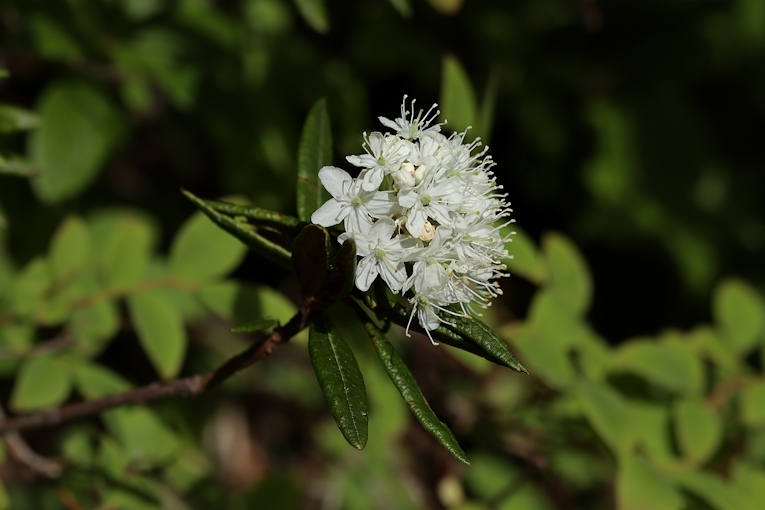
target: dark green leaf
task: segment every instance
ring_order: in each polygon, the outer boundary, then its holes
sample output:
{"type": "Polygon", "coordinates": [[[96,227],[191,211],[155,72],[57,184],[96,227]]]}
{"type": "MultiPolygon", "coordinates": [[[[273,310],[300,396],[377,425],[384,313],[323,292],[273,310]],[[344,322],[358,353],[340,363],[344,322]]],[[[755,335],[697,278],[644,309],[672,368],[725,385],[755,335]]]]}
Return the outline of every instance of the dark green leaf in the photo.
{"type": "Polygon", "coordinates": [[[203,202],[216,211],[227,215],[236,217],[240,216],[252,221],[256,225],[270,226],[284,229],[285,227],[291,231],[295,231],[305,223],[296,218],[291,216],[249,205],[239,205],[223,201],[207,199],[203,202]]]}
{"type": "Polygon", "coordinates": [[[462,337],[474,343],[494,358],[500,360],[502,364],[519,372],[528,373],[526,369],[515,357],[509,349],[504,341],[500,338],[487,326],[477,319],[468,319],[460,317],[450,317],[451,324],[445,323],[445,328],[458,334],[462,337]]]}
{"type": "Polygon", "coordinates": [[[180,370],[186,350],[186,333],[183,326],[182,316],[171,301],[163,294],[157,291],[151,291],[132,295],[128,299],[128,303],[134,325],[143,349],[162,378],[168,379],[177,375],[180,370]]]}
{"type": "Polygon", "coordinates": [[[318,177],[318,172],[323,167],[332,163],[332,143],[330,122],[326,99],[321,99],[314,104],[303,127],[298,154],[297,207],[299,219],[310,223],[313,212],[321,206],[326,195],[318,177]]]}
{"type": "Polygon", "coordinates": [[[57,203],[76,195],[94,179],[108,157],[125,136],[125,128],[122,118],[112,104],[96,89],[81,83],[53,83],[44,93],[39,106],[42,123],[40,128],[32,133],[30,140],[30,152],[35,163],[40,167],[40,177],[34,182],[37,195],[46,203],[57,203]]]}
{"type": "Polygon", "coordinates": [[[302,298],[304,300],[314,296],[320,289],[329,269],[329,257],[331,249],[330,236],[325,228],[312,224],[305,227],[295,240],[292,251],[292,260],[295,272],[297,276],[302,298]]]}
{"type": "Polygon", "coordinates": [[[287,268],[291,267],[291,253],[282,246],[260,235],[255,227],[218,212],[204,201],[187,191],[183,191],[184,195],[221,228],[234,236],[250,248],[256,251],[287,268]]]}
{"type": "Polygon", "coordinates": [[[365,320],[365,327],[390,378],[417,419],[428,432],[456,458],[466,464],[470,464],[464,452],[448,426],[439,420],[427,402],[411,372],[381,331],[373,322],[365,320]]]}
{"type": "Polygon", "coordinates": [[[348,296],[353,288],[355,279],[356,265],[357,261],[355,244],[352,239],[347,239],[331,257],[330,267],[321,292],[320,297],[325,300],[332,301],[340,300],[348,296]]]}
{"type": "Polygon", "coordinates": [[[321,315],[311,325],[309,340],[309,351],[312,363],[320,385],[336,423],[349,444],[360,450],[365,447],[368,435],[368,405],[364,381],[356,360],[350,348],[325,316],[321,315]]]}

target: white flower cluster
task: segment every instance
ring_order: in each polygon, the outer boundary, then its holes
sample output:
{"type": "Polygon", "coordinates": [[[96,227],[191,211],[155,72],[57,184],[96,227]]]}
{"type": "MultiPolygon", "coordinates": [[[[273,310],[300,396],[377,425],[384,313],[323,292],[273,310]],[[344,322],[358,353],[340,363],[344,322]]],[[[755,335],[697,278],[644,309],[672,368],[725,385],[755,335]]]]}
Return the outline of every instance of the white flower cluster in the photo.
{"type": "Polygon", "coordinates": [[[338,240],[354,239],[360,259],[358,263],[355,284],[360,291],[367,291],[379,274],[393,292],[407,296],[413,307],[408,324],[416,314],[421,325],[428,333],[451,316],[469,317],[473,304],[485,309],[501,291],[495,279],[505,275],[502,259],[508,256],[500,227],[514,220],[506,220],[511,212],[490,169],[495,165],[490,156],[484,156],[488,147],[472,155],[481,142],[464,143],[465,132],[446,136],[440,132],[441,124],[432,122],[439,113],[434,104],[426,114],[421,110],[415,118],[413,100],[408,112],[405,95],[400,117],[394,120],[380,117],[380,122],[394,133],[364,133],[366,154],[346,157],[348,162],[362,169],[357,179],[338,167],[326,166],[319,171],[319,179],[333,197],[312,214],[312,222],[327,227],[343,223],[345,231],[338,240]]]}

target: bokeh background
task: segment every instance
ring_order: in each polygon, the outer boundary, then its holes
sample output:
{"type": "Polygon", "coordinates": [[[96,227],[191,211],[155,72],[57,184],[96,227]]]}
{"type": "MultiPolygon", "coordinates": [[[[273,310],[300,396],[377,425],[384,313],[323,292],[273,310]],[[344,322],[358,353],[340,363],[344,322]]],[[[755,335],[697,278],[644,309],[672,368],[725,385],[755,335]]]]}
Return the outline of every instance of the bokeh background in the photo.
{"type": "MultiPolygon", "coordinates": [[[[335,165],[348,167],[343,156],[361,152],[362,132],[382,129],[376,116],[396,117],[404,93],[424,107],[439,101],[450,128],[470,126],[490,147],[519,227],[516,275],[502,283],[505,295],[487,318],[531,368],[531,377],[512,374],[416,338],[399,344],[436,412],[452,427],[474,464],[461,467],[412,421],[361,337],[356,343],[373,406],[369,448],[360,454],[344,443],[324,405],[300,338],[216,393],[193,400],[151,405],[175,450],[144,465],[129,455],[115,466],[103,460],[119,443],[127,451],[159,440],[115,435],[97,419],[24,435],[35,450],[70,463],[53,481],[9,460],[0,471],[11,501],[19,508],[593,508],[743,508],[765,495],[765,392],[762,377],[765,191],[765,3],[761,1],[445,0],[1,0],[0,5],[0,66],[10,76],[0,81],[0,103],[37,113],[25,127],[18,111],[0,126],[0,202],[4,227],[0,232],[0,304],[12,310],[14,278],[51,247],[51,239],[72,217],[83,218],[94,238],[107,236],[108,218],[138,217],[151,232],[153,260],[172,252],[175,235],[193,212],[180,187],[206,197],[239,196],[265,208],[294,215],[297,148],[306,114],[318,99],[326,97],[332,122],[335,165]],[[574,304],[550,308],[544,299],[561,287],[574,304]],[[627,431],[633,422],[652,433],[627,431]]],[[[256,306],[221,311],[207,297],[208,311],[183,315],[189,347],[180,373],[193,374],[229,356],[246,341],[227,333],[233,321],[290,315],[295,277],[253,253],[234,266],[230,280],[251,290],[256,306]]],[[[126,310],[116,302],[119,326],[90,359],[138,385],[158,378],[138,343],[126,310]]],[[[15,380],[37,344],[69,328],[69,317],[34,322],[19,357],[3,346],[2,395],[13,411],[33,409],[14,397],[15,380]]]]}

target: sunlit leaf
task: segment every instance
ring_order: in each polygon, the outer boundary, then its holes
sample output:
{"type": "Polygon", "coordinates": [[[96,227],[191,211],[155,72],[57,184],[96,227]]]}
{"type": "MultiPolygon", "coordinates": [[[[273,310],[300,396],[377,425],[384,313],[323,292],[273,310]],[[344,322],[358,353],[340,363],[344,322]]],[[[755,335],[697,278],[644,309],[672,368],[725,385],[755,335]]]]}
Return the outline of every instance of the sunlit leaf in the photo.
{"type": "Polygon", "coordinates": [[[350,348],[327,318],[323,315],[312,322],[309,338],[309,352],[316,375],[336,423],[349,444],[360,450],[365,447],[368,435],[368,403],[364,381],[356,360],[350,348]]]}
{"type": "Polygon", "coordinates": [[[606,384],[581,381],[576,387],[578,397],[583,413],[601,438],[616,452],[624,451],[632,441],[629,422],[629,404],[622,396],[606,384]]]}
{"type": "Polygon", "coordinates": [[[39,117],[33,112],[11,105],[0,104],[0,133],[5,133],[32,129],[38,127],[40,122],[39,117]]]}
{"type": "Polygon", "coordinates": [[[115,287],[125,286],[136,282],[143,278],[147,270],[151,256],[154,240],[154,233],[148,224],[134,217],[127,216],[114,226],[105,241],[99,257],[108,284],[115,287]]]}
{"type": "Polygon", "coordinates": [[[737,354],[743,354],[752,348],[761,337],[765,323],[765,306],[757,291],[744,281],[733,279],[725,280],[714,293],[713,308],[714,315],[721,340],[737,354]]]}
{"type": "Polygon", "coordinates": [[[755,382],[749,382],[742,390],[740,394],[740,414],[742,422],[748,426],[753,428],[765,426],[765,382],[759,381],[755,382]]]}
{"type": "Polygon", "coordinates": [[[592,297],[592,281],[586,264],[581,254],[571,241],[559,234],[549,234],[543,240],[543,247],[549,270],[550,289],[556,297],[563,309],[579,315],[585,313],[589,307],[592,297]]]}
{"type": "Polygon", "coordinates": [[[325,5],[324,0],[293,0],[306,23],[317,32],[324,33],[329,30],[329,20],[325,5]]]}
{"type": "Polygon", "coordinates": [[[372,321],[365,321],[364,325],[381,360],[391,380],[412,412],[424,428],[443,446],[456,458],[466,464],[470,464],[464,452],[448,426],[439,420],[431,408],[408,368],[379,328],[372,321]]]}
{"type": "Polygon", "coordinates": [[[62,404],[69,396],[71,389],[71,374],[63,362],[51,356],[39,356],[30,359],[21,366],[11,397],[11,406],[18,411],[30,411],[52,407],[62,404]]]}
{"type": "Polygon", "coordinates": [[[326,99],[321,99],[312,106],[304,125],[298,151],[297,208],[299,219],[310,223],[313,212],[321,206],[328,196],[317,176],[321,168],[332,163],[332,143],[330,119],[326,99]]]}
{"type": "Polygon", "coordinates": [[[653,510],[679,510],[684,508],[684,500],[679,490],[667,478],[657,471],[642,457],[632,454],[628,454],[621,457],[617,478],[616,488],[617,492],[617,507],[621,510],[644,510],[649,508],[653,510]]]}
{"type": "Polygon", "coordinates": [[[33,161],[39,166],[40,177],[34,181],[34,188],[39,198],[46,203],[57,203],[74,196],[90,184],[115,148],[120,144],[125,135],[125,126],[119,113],[100,91],[86,84],[77,82],[56,82],[45,91],[38,106],[41,122],[40,128],[32,133],[30,140],[30,149],[33,161]]]}
{"type": "Polygon", "coordinates": [[[503,227],[501,232],[503,236],[507,236],[511,231],[516,233],[510,237],[510,241],[506,245],[507,250],[512,258],[503,259],[503,263],[507,265],[508,269],[511,274],[517,274],[537,284],[541,284],[545,282],[547,275],[547,270],[543,260],[534,243],[526,233],[515,225],[503,227]]]}
{"type": "Polygon", "coordinates": [[[466,72],[458,60],[452,55],[448,55],[443,58],[442,67],[440,105],[442,117],[448,121],[449,128],[456,131],[462,131],[470,126],[476,126],[478,109],[474,89],[466,72]]]}
{"type": "Polygon", "coordinates": [[[54,276],[59,284],[70,284],[73,277],[89,267],[91,250],[90,245],[90,236],[86,225],[80,218],[72,216],[66,219],[60,226],[54,235],[50,250],[50,261],[54,276]]]}
{"type": "Polygon", "coordinates": [[[162,293],[155,291],[150,291],[132,295],[127,299],[131,316],[139,340],[143,349],[162,378],[168,379],[177,375],[180,370],[186,350],[187,337],[183,325],[182,318],[177,309],[162,293]]]}
{"type": "Polygon", "coordinates": [[[685,470],[672,477],[678,486],[692,493],[700,498],[710,507],[716,510],[740,510],[748,507],[745,498],[736,491],[731,485],[719,477],[707,471],[699,470],[685,470]]]}
{"type": "Polygon", "coordinates": [[[77,389],[82,396],[88,400],[93,400],[101,398],[128,390],[132,386],[124,378],[105,366],[99,364],[89,363],[84,363],[78,367],[74,374],[74,378],[77,389]]]}
{"type": "Polygon", "coordinates": [[[245,253],[245,248],[238,242],[219,228],[201,213],[197,213],[192,216],[181,228],[177,234],[170,249],[169,266],[172,273],[184,279],[191,281],[199,281],[224,276],[236,267],[241,261],[245,253]]]}
{"type": "Polygon", "coordinates": [[[685,394],[700,391],[703,381],[703,372],[700,360],[693,354],[691,345],[686,345],[681,341],[675,340],[657,341],[648,338],[631,340],[621,345],[613,354],[611,365],[613,370],[632,373],[640,376],[652,383],[672,391],[685,394]]]}
{"type": "Polygon", "coordinates": [[[678,444],[682,453],[687,457],[696,462],[702,463],[710,457],[716,450],[722,438],[722,424],[720,418],[712,408],[698,397],[678,401],[674,406],[675,428],[678,444]]]}

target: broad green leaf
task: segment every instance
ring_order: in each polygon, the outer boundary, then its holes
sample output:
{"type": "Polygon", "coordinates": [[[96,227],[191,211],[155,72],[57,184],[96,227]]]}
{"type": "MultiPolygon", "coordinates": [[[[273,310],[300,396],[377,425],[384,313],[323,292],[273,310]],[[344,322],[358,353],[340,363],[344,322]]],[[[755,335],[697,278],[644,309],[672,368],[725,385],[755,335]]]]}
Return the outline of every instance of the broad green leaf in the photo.
{"type": "Polygon", "coordinates": [[[317,176],[321,168],[332,163],[332,144],[330,120],[326,99],[320,99],[313,106],[309,113],[303,128],[298,153],[297,206],[299,220],[310,222],[312,213],[321,206],[328,196],[317,176]]]}
{"type": "Polygon", "coordinates": [[[103,248],[99,254],[99,261],[104,271],[104,275],[109,285],[113,287],[123,287],[137,282],[143,278],[147,270],[151,256],[154,242],[154,234],[150,226],[136,217],[127,216],[117,223],[105,241],[103,248]]]}
{"type": "Polygon", "coordinates": [[[716,290],[713,301],[713,312],[720,337],[736,354],[744,354],[753,348],[762,335],[765,324],[765,306],[757,291],[745,282],[737,279],[727,279],[716,290]]]}
{"type": "Polygon", "coordinates": [[[119,375],[103,365],[91,363],[86,363],[77,367],[77,369],[74,373],[74,379],[78,392],[87,400],[93,400],[129,390],[131,386],[129,382],[119,375]]]}
{"type": "Polygon", "coordinates": [[[456,458],[466,464],[470,464],[464,452],[448,426],[439,420],[432,410],[409,369],[379,328],[372,321],[365,321],[364,325],[381,360],[391,380],[412,412],[424,428],[443,446],[456,458]]]}
{"type": "Polygon", "coordinates": [[[60,284],[69,284],[76,275],[89,268],[91,257],[90,236],[86,224],[78,217],[70,216],[60,225],[53,238],[50,250],[50,261],[56,282],[60,284]]]}
{"type": "Polygon", "coordinates": [[[12,304],[14,312],[22,316],[32,315],[41,308],[45,299],[46,295],[52,284],[50,266],[47,260],[39,257],[32,260],[21,270],[14,283],[14,287],[12,304]]]}
{"type": "Polygon", "coordinates": [[[40,177],[32,183],[38,196],[44,203],[57,203],[75,196],[91,183],[115,148],[120,144],[125,135],[124,122],[116,109],[96,88],[79,82],[56,82],[44,92],[38,107],[42,126],[31,134],[30,141],[30,152],[40,171],[40,177]]]}
{"type": "Polygon", "coordinates": [[[443,58],[442,67],[440,105],[442,117],[447,121],[450,129],[460,132],[471,126],[477,126],[477,103],[473,87],[467,74],[458,60],[452,55],[447,55],[443,58]]]}
{"type": "Polygon", "coordinates": [[[128,457],[134,464],[138,463],[143,468],[157,467],[165,464],[171,460],[178,450],[178,440],[174,432],[161,422],[155,413],[147,408],[135,406],[116,409],[108,412],[107,421],[111,430],[123,446],[128,457]]]}
{"type": "Polygon", "coordinates": [[[0,327],[0,375],[13,377],[16,374],[18,365],[24,362],[23,356],[31,347],[34,341],[35,331],[31,324],[8,324],[0,327]]]}
{"type": "Polygon", "coordinates": [[[352,351],[336,329],[325,316],[321,315],[311,325],[308,348],[311,359],[318,381],[328,403],[331,413],[343,435],[350,444],[360,450],[365,447],[368,435],[368,407],[366,390],[361,372],[352,351]]]}
{"type": "Polygon", "coordinates": [[[212,312],[229,321],[242,324],[251,324],[255,318],[272,319],[285,325],[297,312],[295,304],[280,292],[268,286],[256,286],[243,284],[233,281],[224,281],[205,286],[197,294],[201,302],[212,312]]]}
{"type": "Polygon", "coordinates": [[[69,62],[83,58],[84,50],[77,38],[71,32],[75,27],[62,20],[54,21],[50,17],[35,13],[31,13],[27,22],[37,53],[45,59],[69,62]]]}
{"type": "Polygon", "coordinates": [[[324,0],[293,0],[300,14],[306,23],[318,33],[326,33],[329,29],[329,20],[325,5],[324,0]]]}
{"type": "Polygon", "coordinates": [[[512,339],[514,347],[520,351],[524,360],[528,364],[535,376],[540,377],[549,385],[556,388],[566,388],[575,381],[576,375],[569,353],[570,349],[562,343],[560,338],[547,332],[536,324],[528,324],[511,332],[504,332],[512,339]]]}
{"type": "Polygon", "coordinates": [[[247,246],[283,266],[289,268],[292,266],[291,261],[291,254],[287,249],[264,237],[258,233],[255,227],[246,223],[218,212],[212,207],[207,205],[205,201],[184,190],[184,195],[221,228],[235,237],[247,246]]]}
{"type": "Polygon", "coordinates": [[[673,445],[669,431],[670,415],[668,406],[634,400],[630,400],[629,405],[629,417],[627,421],[630,434],[641,450],[654,465],[658,467],[676,464],[676,458],[673,452],[673,445]]]}
{"type": "Polygon", "coordinates": [[[501,231],[503,236],[507,236],[512,232],[516,233],[510,237],[510,242],[505,244],[511,258],[503,259],[503,263],[507,266],[511,274],[518,274],[532,282],[539,285],[545,282],[547,277],[547,269],[542,258],[537,249],[534,243],[524,231],[513,225],[504,227],[501,231]]]}
{"type": "Polygon", "coordinates": [[[27,360],[20,368],[11,397],[11,406],[18,411],[31,411],[53,407],[61,404],[68,399],[71,389],[71,373],[62,361],[50,356],[39,356],[27,360]]]}
{"type": "Polygon", "coordinates": [[[329,267],[329,258],[331,250],[330,235],[324,227],[312,224],[305,227],[295,240],[292,251],[292,260],[300,289],[301,298],[304,300],[315,296],[320,289],[326,277],[329,267]]]}
{"type": "Polygon", "coordinates": [[[611,448],[615,452],[625,451],[632,440],[629,421],[630,413],[629,403],[622,396],[606,384],[583,381],[576,386],[577,394],[583,413],[598,434],[611,448]]]}
{"type": "Polygon", "coordinates": [[[82,428],[78,428],[67,431],[61,445],[61,451],[64,458],[75,466],[82,469],[89,469],[93,464],[95,455],[94,442],[94,434],[91,430],[82,428]]]}
{"type": "Polygon", "coordinates": [[[740,416],[743,423],[752,428],[762,427],[765,426],[765,382],[759,381],[752,381],[747,383],[740,393],[740,416]]]}
{"type": "Polygon", "coordinates": [[[445,323],[445,328],[455,332],[469,341],[474,343],[495,358],[501,360],[502,364],[519,372],[528,373],[526,369],[515,357],[509,349],[504,341],[496,335],[493,330],[477,319],[466,319],[462,317],[450,317],[451,324],[445,323]]]}
{"type": "Polygon", "coordinates": [[[187,345],[186,334],[181,316],[174,304],[167,299],[162,293],[155,291],[150,291],[132,295],[128,299],[128,304],[132,320],[139,340],[143,349],[158,372],[163,379],[169,379],[177,375],[180,370],[184,357],[187,345]]]}
{"type": "Polygon", "coordinates": [[[758,510],[765,498],[765,470],[760,466],[756,466],[744,461],[739,461],[734,464],[732,471],[733,490],[740,495],[745,502],[749,505],[741,510],[758,510]]]}
{"type": "Polygon", "coordinates": [[[4,104],[0,104],[0,133],[5,133],[28,130],[38,127],[40,122],[39,118],[35,113],[15,106],[4,104]]]}
{"type": "Polygon", "coordinates": [[[563,309],[578,315],[582,315],[588,310],[592,296],[592,281],[587,267],[583,257],[571,241],[559,234],[551,234],[545,237],[542,244],[549,271],[550,289],[555,295],[563,309]]]}
{"type": "Polygon", "coordinates": [[[118,332],[120,324],[119,312],[114,302],[110,301],[99,301],[88,307],[74,312],[71,317],[68,327],[78,346],[88,356],[93,356],[99,353],[106,343],[110,339],[118,332]]]}
{"type": "Polygon", "coordinates": [[[685,507],[681,492],[661,473],[657,472],[653,466],[640,456],[632,454],[626,454],[621,458],[616,482],[617,506],[618,510],[679,510],[685,507]]]}
{"type": "Polygon", "coordinates": [[[735,490],[734,487],[719,477],[706,471],[700,470],[685,470],[673,476],[674,480],[677,485],[699,497],[713,510],[739,510],[747,508],[746,499],[735,490]]]}
{"type": "Polygon", "coordinates": [[[232,237],[224,232],[201,213],[196,213],[183,225],[174,239],[170,250],[169,265],[171,272],[181,278],[191,281],[199,281],[224,276],[235,268],[241,261],[245,253],[244,247],[232,237]]]}
{"type": "Polygon", "coordinates": [[[723,429],[720,418],[711,407],[697,396],[677,401],[674,407],[675,431],[680,449],[684,456],[697,463],[703,463],[716,451],[722,438],[723,429]]]}
{"type": "Polygon", "coordinates": [[[648,338],[629,341],[623,344],[613,353],[611,365],[612,370],[632,373],[640,376],[652,383],[678,393],[684,394],[700,392],[703,382],[703,369],[700,361],[693,353],[693,347],[678,340],[657,341],[648,338]]]}
{"type": "Polygon", "coordinates": [[[481,136],[484,143],[489,143],[493,129],[494,117],[497,110],[496,103],[500,85],[500,67],[494,64],[491,69],[488,81],[486,85],[480,107],[479,116],[480,123],[477,127],[477,133],[481,136]]]}

